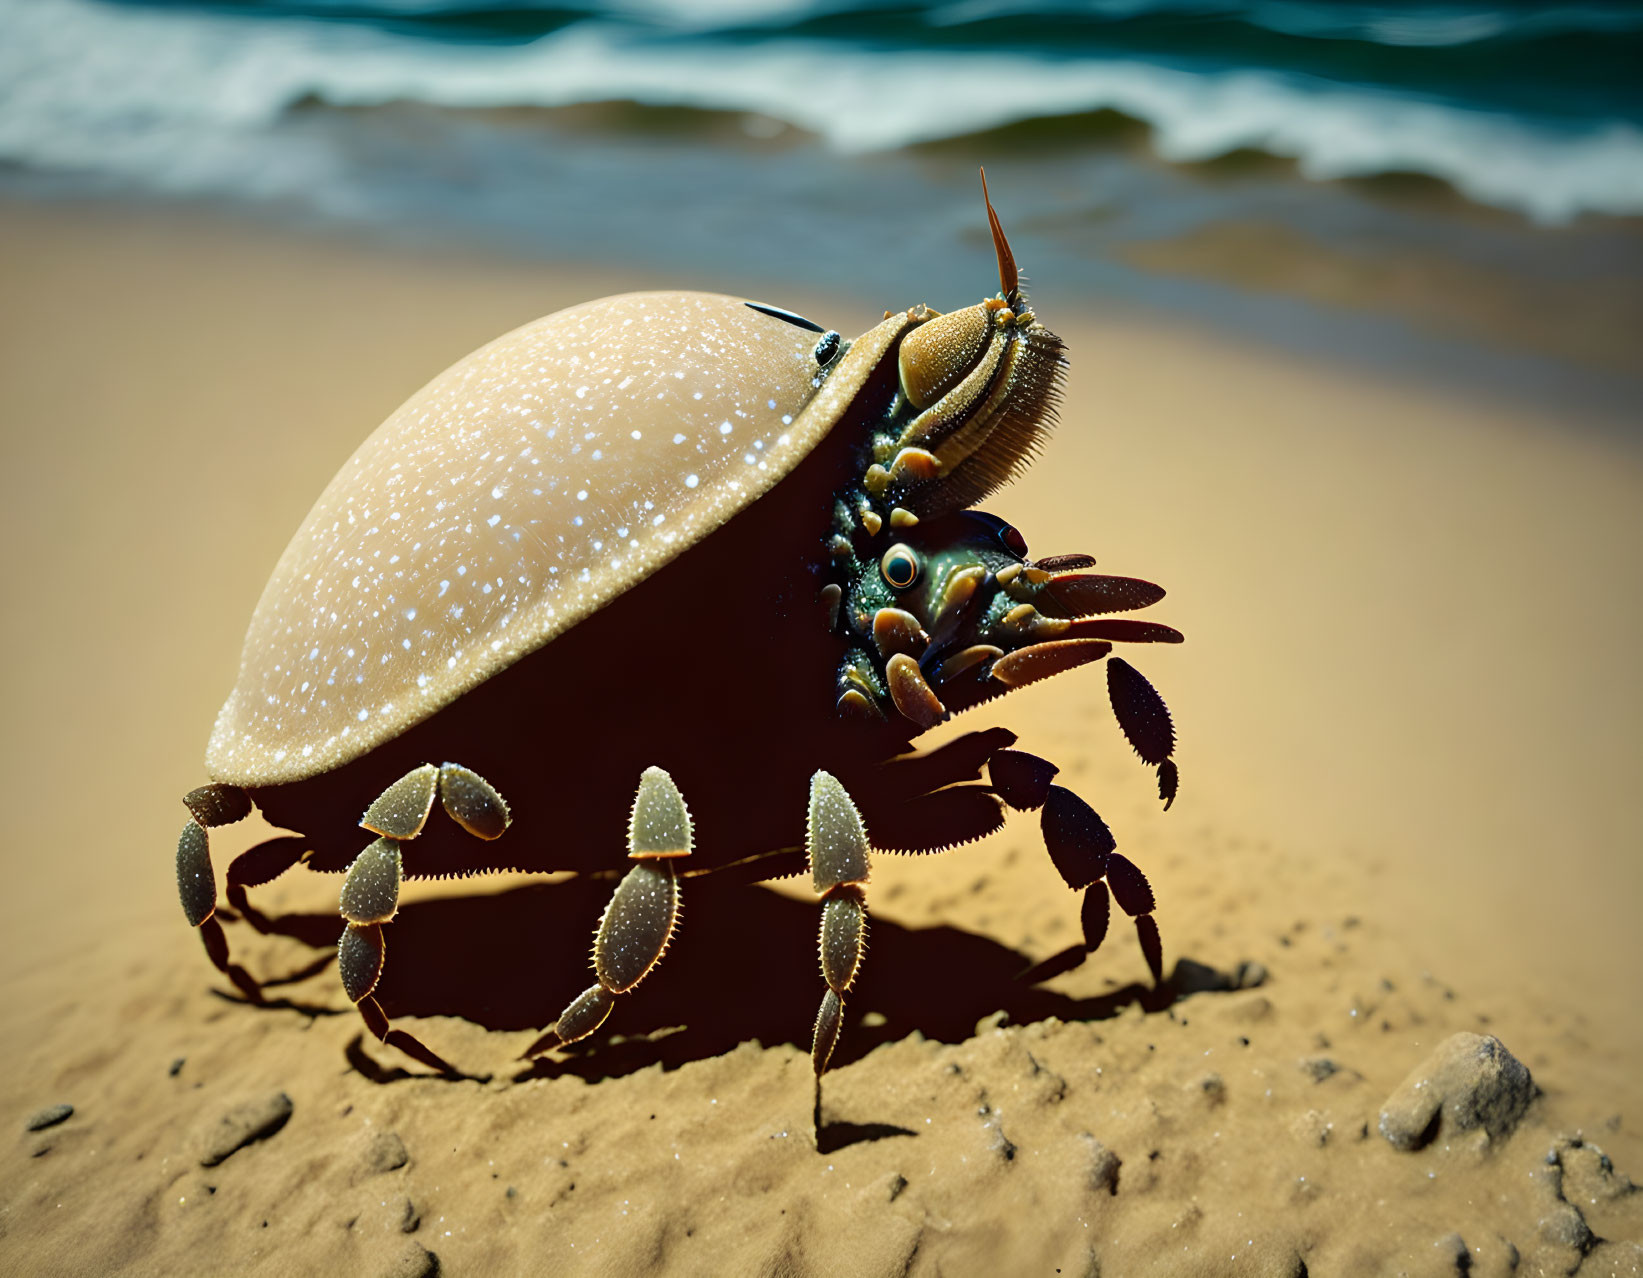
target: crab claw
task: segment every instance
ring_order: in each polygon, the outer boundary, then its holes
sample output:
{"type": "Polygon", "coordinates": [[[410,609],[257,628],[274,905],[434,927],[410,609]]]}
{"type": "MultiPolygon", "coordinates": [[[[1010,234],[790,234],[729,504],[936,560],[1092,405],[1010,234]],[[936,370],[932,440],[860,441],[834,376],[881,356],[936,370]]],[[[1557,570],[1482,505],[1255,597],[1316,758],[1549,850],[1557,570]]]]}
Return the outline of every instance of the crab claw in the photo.
{"type": "Polygon", "coordinates": [[[991,672],[992,678],[1013,689],[1102,658],[1111,652],[1111,643],[1090,639],[1054,639],[1017,649],[994,661],[991,672]]]}
{"type": "Polygon", "coordinates": [[[1097,574],[1067,574],[1053,576],[1043,583],[1034,600],[1039,610],[1049,616],[1069,618],[1142,609],[1162,599],[1166,593],[1163,588],[1141,579],[1097,574]]]}
{"type": "Polygon", "coordinates": [[[1092,556],[1081,553],[1066,554],[1041,558],[1031,563],[1032,567],[1042,571],[1053,573],[1071,572],[1095,566],[1097,560],[1092,556]]]}
{"type": "Polygon", "coordinates": [[[1058,637],[1065,639],[1096,639],[1132,643],[1182,643],[1185,635],[1172,627],[1160,623],[1122,619],[1082,619],[1068,623],[1058,637]]]}

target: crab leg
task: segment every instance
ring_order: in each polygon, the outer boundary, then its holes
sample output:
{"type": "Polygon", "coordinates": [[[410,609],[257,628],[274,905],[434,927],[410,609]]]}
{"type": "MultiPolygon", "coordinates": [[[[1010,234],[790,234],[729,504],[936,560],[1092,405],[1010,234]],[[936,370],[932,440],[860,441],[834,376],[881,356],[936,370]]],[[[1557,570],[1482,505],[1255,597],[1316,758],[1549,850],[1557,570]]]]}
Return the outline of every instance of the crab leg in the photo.
{"type": "Polygon", "coordinates": [[[191,814],[180,835],[177,848],[176,867],[180,899],[188,922],[199,930],[206,952],[215,966],[252,1002],[262,1002],[261,987],[242,966],[230,962],[226,936],[216,915],[217,899],[214,872],[210,857],[208,829],[237,822],[250,814],[252,806],[248,794],[238,786],[212,783],[190,792],[183,801],[191,814]]]}
{"type": "Polygon", "coordinates": [[[807,827],[807,855],[811,866],[814,890],[823,898],[819,948],[822,973],[828,987],[819,1008],[813,1035],[812,1060],[816,1078],[815,1125],[820,1130],[820,1079],[828,1066],[841,1029],[845,995],[855,978],[866,949],[866,903],[864,886],[869,877],[868,844],[860,814],[843,786],[829,772],[817,771],[811,781],[807,827]]]}
{"type": "Polygon", "coordinates": [[[1147,680],[1127,662],[1115,657],[1107,665],[1109,697],[1120,726],[1138,755],[1158,769],[1159,794],[1166,810],[1173,803],[1179,784],[1177,767],[1172,758],[1175,741],[1173,723],[1163,700],[1147,680]]]}
{"type": "Polygon", "coordinates": [[[345,993],[356,1006],[370,1031],[380,1041],[441,1072],[454,1073],[453,1067],[407,1031],[394,1028],[373,993],[382,975],[386,949],[383,927],[396,916],[403,873],[402,844],[421,834],[437,797],[447,814],[469,833],[486,840],[500,837],[511,820],[505,800],[481,776],[459,765],[447,763],[442,766],[423,764],[389,786],[368,808],[360,824],[380,837],[358,854],[349,867],[340,895],[340,911],[347,924],[338,942],[338,966],[345,993]]]}
{"type": "Polygon", "coordinates": [[[1041,826],[1047,851],[1068,887],[1085,892],[1080,911],[1085,956],[1095,951],[1107,936],[1112,899],[1136,921],[1138,940],[1155,983],[1162,982],[1162,947],[1158,929],[1151,913],[1155,904],[1152,890],[1141,870],[1116,851],[1117,843],[1103,819],[1074,792],[1052,783],[1058,769],[1048,761],[1025,752],[1007,749],[996,752],[987,765],[995,792],[1012,808],[1023,811],[1042,808],[1041,826]]]}
{"type": "Polygon", "coordinates": [[[691,817],[678,789],[667,772],[654,766],[642,773],[629,823],[629,855],[636,863],[615,889],[597,930],[592,953],[596,982],[570,1003],[558,1019],[524,1054],[525,1058],[582,1039],[597,1030],[612,1010],[616,997],[633,989],[660,961],[678,924],[681,900],[675,861],[691,854],[693,837],[691,817]]]}
{"type": "Polygon", "coordinates": [[[225,873],[226,896],[230,907],[247,923],[259,932],[266,934],[280,934],[280,928],[250,902],[247,889],[267,884],[301,862],[309,847],[309,840],[298,836],[278,836],[253,846],[232,860],[225,873]]]}

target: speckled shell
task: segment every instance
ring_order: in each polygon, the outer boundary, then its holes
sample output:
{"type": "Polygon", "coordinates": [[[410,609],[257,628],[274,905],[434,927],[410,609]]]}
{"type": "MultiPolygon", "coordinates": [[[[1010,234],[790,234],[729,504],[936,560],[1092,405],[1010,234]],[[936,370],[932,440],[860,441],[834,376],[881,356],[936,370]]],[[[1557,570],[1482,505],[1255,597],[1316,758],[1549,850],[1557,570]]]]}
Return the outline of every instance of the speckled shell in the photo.
{"type": "Polygon", "coordinates": [[[330,483],[280,559],[250,621],[237,683],[217,718],[205,760],[215,779],[247,786],[282,784],[329,771],[365,754],[547,642],[665,564],[767,491],[825,436],[871,369],[909,321],[898,315],[871,330],[821,378],[812,354],[817,334],[748,307],[743,298],[691,293],[642,293],[597,300],[534,321],[469,355],[419,391],[367,439],[330,483]]]}

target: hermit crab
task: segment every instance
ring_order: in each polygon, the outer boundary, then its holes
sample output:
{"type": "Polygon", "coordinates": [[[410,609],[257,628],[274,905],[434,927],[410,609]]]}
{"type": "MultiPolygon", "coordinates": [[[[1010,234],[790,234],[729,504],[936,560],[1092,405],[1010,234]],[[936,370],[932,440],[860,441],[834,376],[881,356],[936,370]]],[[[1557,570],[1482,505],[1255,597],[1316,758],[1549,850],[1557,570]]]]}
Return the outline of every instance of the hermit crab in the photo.
{"type": "MultiPolygon", "coordinates": [[[[1032,682],[1109,657],[1114,643],[1179,642],[1169,626],[1110,616],[1151,606],[1164,592],[1142,579],[1097,574],[1082,553],[1032,559],[1021,532],[973,507],[1018,472],[1043,444],[1058,407],[1065,350],[1029,307],[982,177],[1001,288],[978,304],[945,314],[920,306],[892,313],[854,340],[762,301],[698,293],[635,293],[573,306],[500,337],[435,378],[370,435],[327,487],[278,562],[249,624],[238,679],[218,717],[205,756],[212,782],[190,793],[176,860],[182,905],[214,964],[252,1001],[262,987],[231,955],[222,918],[256,918],[246,891],[294,866],[343,873],[338,968],[347,993],[375,1037],[438,1069],[445,1060],[388,1018],[375,996],[404,877],[612,869],[624,820],[631,863],[595,928],[594,980],[529,1050],[535,1055],[590,1035],[661,959],[679,920],[682,879],[733,864],[761,879],[809,871],[821,904],[822,1001],[812,1041],[817,1082],[829,1063],[864,949],[869,852],[936,852],[998,829],[1005,808],[1037,811],[1054,866],[1082,897],[1083,953],[1102,944],[1113,900],[1132,918],[1155,981],[1162,967],[1151,889],[1098,815],[1002,727],[972,732],[922,752],[912,743],[947,717],[1032,682]],[[221,915],[207,832],[254,809],[290,833],[261,842],[229,864],[221,915]]],[[[1131,664],[1110,656],[1106,677],[1117,720],[1169,804],[1177,788],[1173,726],[1161,698],[1131,664]]]]}

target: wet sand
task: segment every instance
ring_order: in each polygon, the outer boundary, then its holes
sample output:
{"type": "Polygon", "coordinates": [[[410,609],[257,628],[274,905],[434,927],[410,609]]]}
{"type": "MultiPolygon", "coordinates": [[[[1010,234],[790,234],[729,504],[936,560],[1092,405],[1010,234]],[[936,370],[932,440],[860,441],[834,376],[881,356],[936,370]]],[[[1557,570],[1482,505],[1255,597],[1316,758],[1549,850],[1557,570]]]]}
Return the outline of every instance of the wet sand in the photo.
{"type": "MultiPolygon", "coordinates": [[[[678,281],[380,250],[147,211],[0,208],[0,385],[5,386],[6,819],[0,1110],[15,1134],[0,1180],[0,1270],[35,1273],[427,1273],[432,1252],[445,1272],[1095,1273],[1454,1273],[1460,1238],[1477,1272],[1584,1272],[1637,1272],[1643,1205],[1620,1181],[1643,1174],[1640,825],[1643,455],[1608,429],[1138,320],[1072,311],[1047,279],[1034,300],[1075,364],[1061,430],[1041,464],[989,507],[1020,525],[1037,551],[1079,550],[1171,588],[1158,613],[1190,638],[1144,663],[1181,725],[1182,799],[1164,814],[1110,718],[1100,677],[1069,675],[1015,694],[987,714],[1064,768],[1153,879],[1168,968],[1189,959],[1248,988],[1151,991],[1133,936],[1121,923],[1094,960],[1035,989],[1013,977],[1077,937],[1077,912],[1027,820],[941,858],[876,862],[864,1024],[852,1027],[824,1093],[823,1152],[813,1142],[806,1032],[817,995],[813,905],[794,889],[704,889],[667,961],[589,1050],[533,1073],[513,1060],[535,1034],[433,1015],[406,1022],[483,1080],[441,1081],[363,1037],[330,969],[282,989],[289,1005],[257,1009],[230,999],[179,915],[170,861],[181,809],[265,574],[320,487],[373,424],[436,370],[513,324],[589,296],[678,281]],[[1379,1135],[1379,1111],[1406,1075],[1455,1031],[1498,1035],[1543,1090],[1511,1135],[1450,1131],[1409,1153],[1379,1135]],[[284,1125],[207,1168],[200,1159],[225,1114],[290,1098],[284,1125]],[[24,1121],[55,1102],[75,1114],[35,1133],[24,1121]]],[[[546,1005],[574,993],[603,887],[488,880],[412,887],[398,929],[431,950],[465,894],[500,894],[497,917],[555,927],[542,946],[546,1005]]],[[[924,299],[771,297],[853,332],[891,305],[964,303],[981,283],[924,299]]],[[[336,881],[295,873],[254,895],[268,911],[334,911],[336,881]]],[[[230,927],[239,955],[263,972],[298,969],[314,951],[230,927]]],[[[482,979],[485,955],[452,953],[453,978],[482,979]]],[[[253,836],[238,829],[217,844],[218,868],[253,836]]]]}

